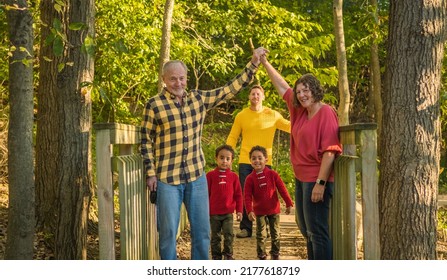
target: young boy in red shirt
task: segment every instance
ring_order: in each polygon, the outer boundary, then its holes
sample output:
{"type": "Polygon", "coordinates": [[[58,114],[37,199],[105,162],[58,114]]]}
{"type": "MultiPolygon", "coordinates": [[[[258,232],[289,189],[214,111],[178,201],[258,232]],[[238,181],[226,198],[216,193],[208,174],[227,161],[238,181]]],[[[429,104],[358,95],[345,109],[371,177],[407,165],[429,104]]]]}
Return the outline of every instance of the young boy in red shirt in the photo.
{"type": "Polygon", "coordinates": [[[286,214],[290,214],[293,203],[287,190],[284,183],[277,172],[266,167],[267,157],[267,152],[265,148],[261,146],[254,146],[250,151],[249,155],[253,171],[247,176],[244,187],[244,194],[246,211],[251,221],[256,221],[257,255],[260,260],[267,260],[265,244],[266,238],[265,228],[267,225],[270,229],[271,241],[271,247],[270,254],[272,260],[279,260],[280,248],[280,204],[278,194],[279,193],[286,204],[286,214]]]}
{"type": "Polygon", "coordinates": [[[213,260],[222,260],[222,256],[227,260],[233,260],[233,241],[234,237],[233,230],[233,213],[236,211],[238,221],[242,220],[243,203],[242,192],[238,176],[235,172],[231,171],[232,164],[234,157],[234,151],[232,147],[228,145],[221,145],[215,151],[217,167],[206,174],[208,186],[210,211],[211,239],[211,254],[213,260]],[[223,251],[221,245],[222,233],[224,237],[223,251]]]}

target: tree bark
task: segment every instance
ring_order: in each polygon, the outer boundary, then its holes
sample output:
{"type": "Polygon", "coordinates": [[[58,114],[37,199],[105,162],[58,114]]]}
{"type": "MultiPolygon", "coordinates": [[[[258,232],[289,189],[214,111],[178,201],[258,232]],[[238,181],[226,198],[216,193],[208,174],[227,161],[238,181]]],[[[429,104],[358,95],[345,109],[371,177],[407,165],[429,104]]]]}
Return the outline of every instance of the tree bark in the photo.
{"type": "Polygon", "coordinates": [[[93,82],[94,64],[93,57],[83,49],[86,37],[94,38],[94,0],[69,0],[66,5],[59,11],[55,11],[53,1],[44,0],[41,4],[42,35],[40,59],[40,75],[38,93],[38,115],[36,161],[36,193],[38,226],[46,233],[53,236],[52,243],[54,247],[56,259],[87,259],[87,230],[88,212],[91,199],[92,186],[91,141],[91,124],[92,120],[90,87],[86,86],[93,82]],[[44,43],[54,26],[55,18],[61,22],[62,31],[66,36],[62,55],[55,55],[55,49],[44,43]],[[82,23],[86,26],[80,30],[72,30],[68,28],[70,23],[82,23]]]}
{"type": "Polygon", "coordinates": [[[164,13],[163,20],[162,37],[160,53],[159,71],[158,88],[159,93],[163,87],[162,72],[163,66],[170,58],[170,46],[171,26],[174,7],[174,0],[166,0],[164,13]]]}
{"type": "Polygon", "coordinates": [[[442,61],[444,54],[444,46],[446,39],[446,22],[447,0],[423,1],[402,1],[392,0],[390,4],[389,33],[384,90],[382,95],[384,102],[383,125],[381,147],[382,154],[380,170],[379,196],[381,259],[436,259],[437,219],[437,198],[440,152],[440,126],[439,97],[442,61]]]}
{"type": "Polygon", "coordinates": [[[334,28],[335,38],[337,53],[337,67],[339,75],[338,81],[339,95],[339,102],[338,113],[340,125],[345,125],[349,124],[349,118],[350,96],[348,79],[347,72],[347,64],[345,42],[344,37],[343,14],[342,10],[343,4],[343,0],[334,0],[333,5],[334,28]]]}
{"type": "Polygon", "coordinates": [[[8,218],[8,231],[5,254],[5,259],[33,259],[35,224],[35,204],[33,138],[33,28],[33,19],[26,0],[8,0],[4,3],[9,6],[16,5],[16,8],[6,9],[10,43],[13,50],[9,62],[9,96],[10,112],[8,136],[9,207],[8,218]]]}

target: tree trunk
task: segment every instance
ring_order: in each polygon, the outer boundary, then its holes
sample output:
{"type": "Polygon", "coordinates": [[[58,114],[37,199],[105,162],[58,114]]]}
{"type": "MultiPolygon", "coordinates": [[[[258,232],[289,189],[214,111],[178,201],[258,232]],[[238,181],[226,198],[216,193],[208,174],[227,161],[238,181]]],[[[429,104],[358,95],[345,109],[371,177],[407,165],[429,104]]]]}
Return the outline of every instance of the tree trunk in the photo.
{"type": "Polygon", "coordinates": [[[170,59],[170,44],[171,28],[172,18],[174,7],[174,0],[166,0],[163,20],[162,37],[160,55],[159,69],[158,90],[159,93],[163,87],[162,72],[163,65],[170,59]]]}
{"type": "Polygon", "coordinates": [[[423,1],[402,1],[392,0],[390,4],[389,33],[384,90],[382,97],[384,101],[383,125],[381,147],[382,154],[380,170],[379,196],[381,259],[436,259],[437,219],[437,198],[440,152],[440,125],[439,98],[442,62],[446,37],[446,22],[447,0],[423,1]]]}
{"type": "Polygon", "coordinates": [[[36,161],[36,193],[38,226],[47,234],[52,235],[56,259],[86,259],[87,230],[88,212],[91,199],[92,184],[91,143],[91,102],[90,87],[86,86],[92,83],[94,70],[93,58],[85,48],[86,38],[94,38],[94,0],[69,0],[59,12],[55,10],[53,1],[44,0],[41,4],[42,34],[40,61],[40,74],[38,94],[38,115],[36,161]],[[61,33],[66,36],[62,54],[58,55],[56,44],[50,45],[44,43],[50,34],[50,29],[58,25],[56,21],[60,21],[61,33]],[[86,26],[79,30],[69,30],[69,24],[82,23],[86,26]]]}
{"type": "Polygon", "coordinates": [[[13,48],[12,55],[9,60],[9,96],[10,112],[8,136],[9,205],[7,239],[5,254],[5,259],[33,259],[35,224],[35,204],[33,138],[33,56],[33,19],[26,0],[6,0],[5,5],[17,5],[17,9],[6,9],[10,41],[13,48]]]}
{"type": "Polygon", "coordinates": [[[342,6],[343,8],[343,0],[334,0],[333,5],[334,29],[336,46],[337,54],[337,67],[339,75],[338,81],[339,95],[339,102],[338,113],[340,125],[345,125],[349,124],[349,118],[350,96],[348,79],[347,72],[347,64],[345,44],[344,36],[343,17],[342,6]]]}
{"type": "MultiPolygon", "coordinates": [[[[371,4],[375,21],[374,25],[375,27],[372,35],[371,52],[371,97],[373,100],[375,118],[377,125],[377,139],[380,144],[381,134],[383,113],[381,112],[383,111],[381,95],[381,77],[378,42],[377,44],[378,31],[380,26],[378,15],[378,5],[377,0],[372,0],[371,4]]],[[[378,147],[378,154],[380,159],[380,147],[378,147]]]]}

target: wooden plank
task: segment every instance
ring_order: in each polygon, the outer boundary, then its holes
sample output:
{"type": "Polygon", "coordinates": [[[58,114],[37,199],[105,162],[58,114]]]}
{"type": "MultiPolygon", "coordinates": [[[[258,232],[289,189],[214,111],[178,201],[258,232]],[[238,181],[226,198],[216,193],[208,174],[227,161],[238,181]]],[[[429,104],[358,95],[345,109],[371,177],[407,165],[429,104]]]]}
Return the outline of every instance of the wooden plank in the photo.
{"type": "Polygon", "coordinates": [[[110,141],[110,135],[109,130],[98,130],[96,137],[96,145],[97,183],[98,209],[98,222],[99,244],[99,254],[101,260],[115,260],[114,226],[114,215],[112,177],[112,169],[110,159],[112,151],[112,147],[110,141]]]}
{"type": "Polygon", "coordinates": [[[345,169],[345,175],[346,179],[344,187],[345,189],[344,194],[344,215],[345,219],[344,223],[345,227],[344,233],[345,239],[345,245],[347,248],[345,254],[345,259],[350,260],[355,260],[357,257],[357,251],[356,226],[355,222],[356,218],[355,212],[356,190],[356,181],[355,162],[358,157],[346,157],[345,161],[346,161],[344,169],[345,169]]]}
{"type": "Polygon", "coordinates": [[[363,232],[364,260],[380,260],[380,247],[379,224],[378,195],[378,184],[377,161],[377,142],[376,131],[372,130],[363,130],[360,135],[360,154],[362,170],[361,175],[363,218],[363,232]]]}
{"type": "Polygon", "coordinates": [[[110,130],[110,140],[111,144],[139,144],[141,140],[140,133],[140,127],[138,126],[124,124],[116,123],[98,123],[94,124],[94,128],[98,131],[103,130],[110,130]]]}
{"type": "Polygon", "coordinates": [[[333,211],[331,225],[332,230],[333,252],[334,259],[339,260],[349,260],[356,259],[356,241],[355,218],[355,190],[356,182],[355,163],[358,158],[354,156],[342,155],[336,159],[335,166],[335,181],[333,201],[331,211],[333,211]]]}
{"type": "Polygon", "coordinates": [[[345,183],[346,177],[344,166],[345,160],[345,156],[341,156],[337,158],[335,168],[336,172],[335,176],[334,195],[334,203],[332,209],[335,215],[333,221],[333,229],[334,227],[333,240],[334,243],[333,248],[333,253],[334,259],[339,260],[345,259],[345,250],[346,248],[344,242],[344,194],[344,188],[342,187],[345,183]]]}
{"type": "Polygon", "coordinates": [[[115,157],[114,160],[116,162],[115,164],[120,175],[118,176],[119,198],[119,203],[120,207],[119,211],[120,223],[120,251],[121,259],[129,259],[130,252],[128,251],[129,245],[128,235],[130,223],[129,218],[127,214],[128,205],[127,204],[129,200],[128,193],[125,187],[125,179],[121,174],[125,173],[125,165],[121,157],[115,157]]]}

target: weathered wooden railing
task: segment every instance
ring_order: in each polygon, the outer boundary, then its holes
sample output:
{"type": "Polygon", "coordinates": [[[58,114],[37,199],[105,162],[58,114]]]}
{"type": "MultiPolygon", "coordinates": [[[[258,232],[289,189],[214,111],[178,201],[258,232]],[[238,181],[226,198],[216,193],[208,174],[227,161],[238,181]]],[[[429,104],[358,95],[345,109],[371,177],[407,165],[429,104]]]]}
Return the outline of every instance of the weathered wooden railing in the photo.
{"type": "Polygon", "coordinates": [[[335,180],[334,195],[331,208],[331,231],[333,243],[334,259],[357,259],[358,254],[357,239],[357,229],[359,221],[362,221],[363,235],[363,258],[366,260],[375,260],[380,259],[379,226],[378,197],[377,152],[377,145],[376,124],[372,123],[356,124],[340,127],[340,137],[343,148],[343,155],[337,158],[335,164],[335,180]],[[356,211],[356,202],[358,190],[356,192],[357,180],[357,174],[359,174],[361,179],[360,189],[361,199],[361,211],[356,211]],[[356,213],[362,215],[356,220],[356,213]]]}
{"type": "MultiPolygon", "coordinates": [[[[119,206],[120,226],[120,251],[121,259],[158,259],[158,237],[156,221],[155,205],[149,202],[148,193],[145,183],[144,169],[138,149],[140,142],[140,128],[136,126],[112,123],[93,125],[96,132],[96,162],[98,209],[99,239],[99,258],[106,260],[115,259],[115,243],[114,200],[113,175],[117,174],[119,206]]],[[[183,207],[181,222],[179,226],[179,232],[183,231],[188,221],[183,207]]]]}

